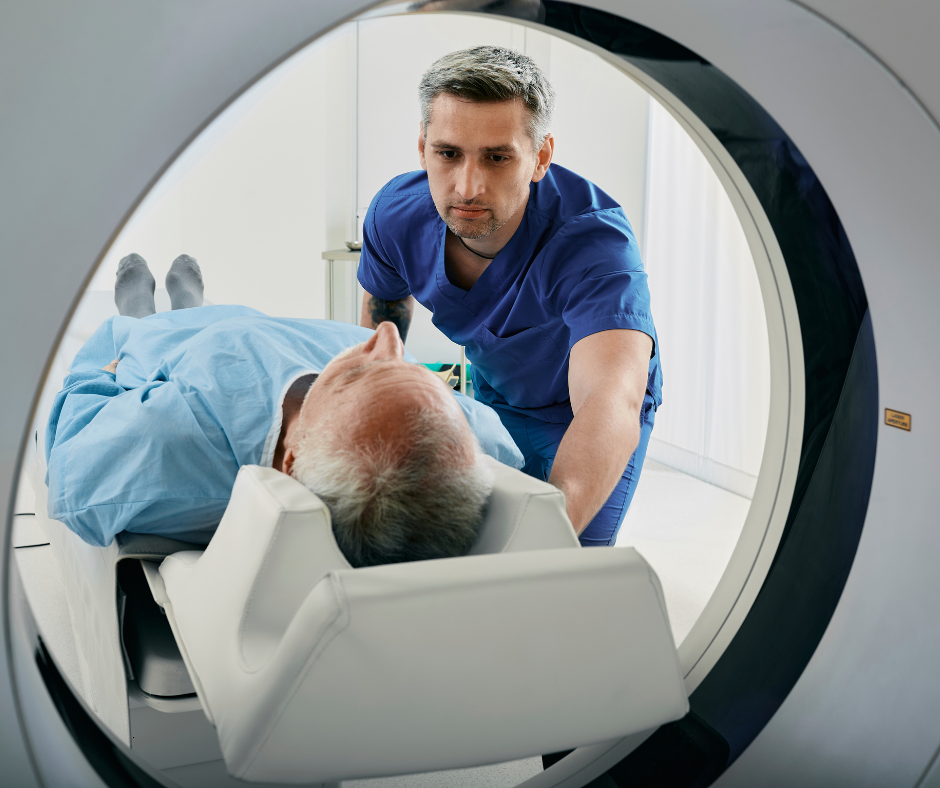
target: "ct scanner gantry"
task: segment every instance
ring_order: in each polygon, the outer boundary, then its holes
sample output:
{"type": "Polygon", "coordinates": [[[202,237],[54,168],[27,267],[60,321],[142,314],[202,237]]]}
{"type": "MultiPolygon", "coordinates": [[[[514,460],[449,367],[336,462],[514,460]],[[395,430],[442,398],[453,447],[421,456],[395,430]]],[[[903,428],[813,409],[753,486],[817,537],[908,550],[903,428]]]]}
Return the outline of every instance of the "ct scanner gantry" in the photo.
{"type": "MultiPolygon", "coordinates": [[[[772,344],[772,414],[759,488],[764,519],[747,528],[734,571],[723,581],[686,656],[691,715],[644,738],[582,748],[528,784],[580,786],[606,773],[607,785],[939,786],[940,628],[932,617],[939,592],[936,469],[940,467],[940,424],[935,405],[940,279],[937,262],[940,197],[940,60],[940,6],[929,0],[587,0],[578,4],[546,2],[459,3],[448,10],[511,14],[516,21],[548,27],[614,63],[656,95],[702,146],[732,197],[758,264],[772,344]],[[885,409],[911,414],[910,431],[886,424],[885,409]]],[[[0,428],[0,487],[5,504],[0,671],[0,741],[4,785],[134,785],[101,765],[105,734],[76,726],[75,700],[56,692],[37,662],[35,630],[9,555],[12,501],[43,372],[84,284],[139,201],[173,159],[216,114],[265,72],[321,34],[373,4],[338,0],[214,0],[132,4],[109,0],[74,3],[12,0],[0,12],[0,237],[3,283],[0,294],[5,380],[0,428]]]]}

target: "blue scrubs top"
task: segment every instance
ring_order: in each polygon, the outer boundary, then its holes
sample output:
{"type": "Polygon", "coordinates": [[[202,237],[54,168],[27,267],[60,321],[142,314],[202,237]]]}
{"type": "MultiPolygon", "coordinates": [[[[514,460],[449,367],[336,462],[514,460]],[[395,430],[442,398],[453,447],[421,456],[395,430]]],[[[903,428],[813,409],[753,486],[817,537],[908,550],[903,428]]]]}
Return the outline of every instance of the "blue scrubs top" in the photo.
{"type": "Polygon", "coordinates": [[[452,284],[446,276],[444,258],[446,226],[434,206],[425,171],[404,174],[390,181],[373,200],[365,221],[358,279],[368,293],[385,300],[401,300],[410,294],[433,313],[433,322],[450,340],[467,347],[476,398],[494,407],[512,410],[552,423],[569,424],[573,418],[568,389],[569,353],[580,338],[609,329],[634,329],[648,334],[654,341],[646,392],[654,410],[661,404],[662,376],[647,281],[631,225],[620,206],[594,184],[554,163],[540,182],[530,184],[530,196],[520,227],[468,292],[452,284]]]}
{"type": "MultiPolygon", "coordinates": [[[[339,352],[368,339],[373,331],[333,321],[275,318],[241,306],[209,306],[155,314],[143,319],[116,317],[105,322],[79,352],[52,407],[46,434],[48,511],[88,543],[105,547],[121,530],[162,535],[206,543],[225,511],[239,467],[246,464],[271,465],[280,430],[284,394],[297,377],[320,370],[339,352]],[[120,357],[116,375],[100,368],[120,357]]],[[[466,397],[456,396],[485,453],[517,468],[523,464],[521,455],[494,411],[466,397]]]]}

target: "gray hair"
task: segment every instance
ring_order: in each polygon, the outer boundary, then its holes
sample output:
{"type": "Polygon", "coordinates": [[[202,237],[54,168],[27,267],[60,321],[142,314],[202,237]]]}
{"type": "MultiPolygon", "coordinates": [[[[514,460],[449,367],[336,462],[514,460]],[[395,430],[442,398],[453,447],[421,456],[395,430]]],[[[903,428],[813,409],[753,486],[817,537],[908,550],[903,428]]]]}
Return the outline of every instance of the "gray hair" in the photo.
{"type": "Polygon", "coordinates": [[[431,119],[431,104],[438,95],[445,93],[475,102],[499,102],[521,98],[529,112],[529,133],[538,151],[550,131],[555,101],[554,91],[545,76],[532,59],[511,49],[494,46],[478,46],[447,54],[435,62],[422,77],[419,86],[420,111],[425,136],[431,119]]]}
{"type": "Polygon", "coordinates": [[[330,509],[333,530],[338,546],[354,567],[465,555],[479,534],[486,504],[493,487],[493,475],[483,461],[475,437],[471,462],[467,463],[466,433],[455,431],[453,418],[433,410],[414,410],[403,417],[409,422],[409,445],[404,449],[377,440],[355,448],[343,443],[343,435],[336,422],[328,422],[316,433],[301,436],[291,475],[322,499],[330,509]]]}

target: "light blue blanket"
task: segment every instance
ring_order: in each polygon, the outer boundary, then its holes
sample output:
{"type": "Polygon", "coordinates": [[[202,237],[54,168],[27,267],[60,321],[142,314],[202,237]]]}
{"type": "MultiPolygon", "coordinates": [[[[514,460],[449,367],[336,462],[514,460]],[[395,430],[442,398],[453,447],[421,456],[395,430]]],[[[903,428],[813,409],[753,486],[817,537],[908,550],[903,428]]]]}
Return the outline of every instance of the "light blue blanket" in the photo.
{"type": "MultiPolygon", "coordinates": [[[[117,316],[103,323],[78,354],[50,413],[46,438],[48,511],[87,542],[105,547],[121,530],[158,534],[206,544],[225,510],[238,469],[244,464],[269,464],[280,425],[280,401],[287,386],[301,374],[320,371],[338,352],[366,340],[373,331],[333,321],[272,318],[245,306],[210,306],[155,314],[142,320],[117,316]],[[121,358],[116,375],[101,370],[115,358],[121,358]]],[[[495,413],[484,405],[457,394],[461,406],[485,453],[518,468],[523,458],[495,413]]]]}

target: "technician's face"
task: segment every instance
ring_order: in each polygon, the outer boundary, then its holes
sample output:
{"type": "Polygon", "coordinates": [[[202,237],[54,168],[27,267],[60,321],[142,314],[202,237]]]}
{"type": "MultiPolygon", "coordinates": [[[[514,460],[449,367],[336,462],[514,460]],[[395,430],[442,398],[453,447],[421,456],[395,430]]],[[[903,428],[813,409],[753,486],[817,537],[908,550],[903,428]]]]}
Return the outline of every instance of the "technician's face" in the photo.
{"type": "Polygon", "coordinates": [[[419,130],[419,152],[421,165],[428,173],[430,191],[438,213],[453,233],[467,239],[483,238],[498,230],[524,209],[529,195],[529,183],[543,178],[551,158],[551,137],[537,153],[528,132],[528,114],[523,102],[516,100],[494,103],[471,102],[448,94],[441,94],[433,100],[426,136],[419,130]]]}
{"type": "Polygon", "coordinates": [[[394,323],[383,322],[369,340],[338,355],[323,370],[305,398],[301,413],[302,429],[340,429],[346,445],[355,445],[359,442],[380,439],[388,445],[400,445],[406,450],[409,440],[401,416],[408,410],[418,408],[432,408],[452,416],[455,430],[466,431],[468,449],[472,450],[473,444],[469,426],[453,394],[439,378],[424,367],[404,361],[404,348],[394,323]]]}

